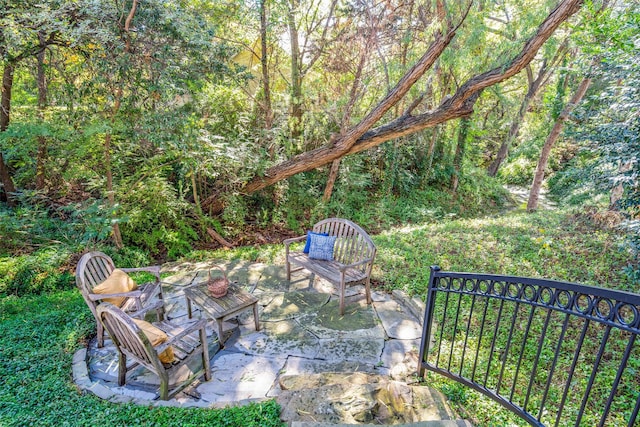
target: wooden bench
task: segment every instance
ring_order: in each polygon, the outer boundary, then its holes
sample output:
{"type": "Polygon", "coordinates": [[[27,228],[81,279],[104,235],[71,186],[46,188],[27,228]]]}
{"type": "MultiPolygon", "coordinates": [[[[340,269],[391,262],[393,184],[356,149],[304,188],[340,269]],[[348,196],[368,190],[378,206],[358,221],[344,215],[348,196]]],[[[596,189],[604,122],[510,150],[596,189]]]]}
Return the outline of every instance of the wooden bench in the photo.
{"type": "Polygon", "coordinates": [[[290,245],[295,242],[306,241],[307,235],[283,240],[285,247],[287,280],[291,281],[291,273],[298,270],[305,269],[317,275],[338,286],[340,294],[340,315],[344,314],[344,302],[346,286],[361,283],[365,284],[367,304],[371,304],[370,279],[372,267],[376,252],[376,248],[371,238],[362,228],[349,220],[337,218],[329,218],[316,223],[311,231],[318,233],[324,233],[337,238],[334,247],[333,260],[329,261],[314,259],[310,259],[307,253],[290,251],[290,245]],[[300,266],[292,271],[291,264],[300,266]]]}

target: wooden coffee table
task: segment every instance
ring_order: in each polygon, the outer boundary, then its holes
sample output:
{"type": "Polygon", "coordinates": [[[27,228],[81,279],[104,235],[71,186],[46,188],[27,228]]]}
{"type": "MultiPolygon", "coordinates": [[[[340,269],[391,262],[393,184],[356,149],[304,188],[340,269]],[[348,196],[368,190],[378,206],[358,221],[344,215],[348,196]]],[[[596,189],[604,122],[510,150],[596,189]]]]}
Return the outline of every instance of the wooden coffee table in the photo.
{"type": "Polygon", "coordinates": [[[233,284],[229,285],[228,293],[223,298],[216,298],[212,296],[207,288],[207,283],[205,281],[189,287],[184,290],[187,304],[188,316],[192,318],[192,312],[191,303],[193,303],[203,311],[208,317],[212,318],[217,322],[218,336],[221,347],[225,341],[223,333],[223,322],[228,319],[236,316],[240,313],[252,307],[256,330],[260,329],[257,307],[258,298],[247,292],[237,285],[233,284]]]}

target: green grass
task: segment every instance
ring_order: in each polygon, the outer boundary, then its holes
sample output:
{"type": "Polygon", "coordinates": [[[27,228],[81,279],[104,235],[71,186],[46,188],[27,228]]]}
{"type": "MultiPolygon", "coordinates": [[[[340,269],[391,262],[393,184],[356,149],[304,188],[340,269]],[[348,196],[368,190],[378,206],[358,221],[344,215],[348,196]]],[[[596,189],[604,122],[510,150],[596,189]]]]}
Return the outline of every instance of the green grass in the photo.
{"type": "MultiPolygon", "coordinates": [[[[560,211],[547,211],[534,214],[517,212],[474,219],[453,219],[395,228],[373,236],[379,250],[374,269],[374,278],[379,289],[402,289],[412,294],[423,296],[429,278],[429,266],[437,264],[446,270],[454,270],[542,277],[634,291],[639,290],[623,270],[631,260],[630,255],[618,249],[622,237],[613,231],[598,229],[583,217],[560,211]]],[[[94,320],[74,285],[66,279],[63,285],[53,284],[38,295],[15,296],[7,293],[0,298],[0,425],[151,425],[277,426],[281,424],[278,418],[279,408],[273,400],[244,407],[215,410],[168,408],[155,408],[107,403],[92,395],[83,395],[74,386],[71,376],[72,355],[95,333],[94,320]]],[[[523,424],[497,404],[468,389],[434,375],[430,380],[458,406],[483,425],[523,424]]],[[[237,259],[283,265],[283,245],[262,245],[227,251],[196,251],[184,260],[237,259]]],[[[11,264],[11,258],[1,258],[0,269],[11,264]]]]}

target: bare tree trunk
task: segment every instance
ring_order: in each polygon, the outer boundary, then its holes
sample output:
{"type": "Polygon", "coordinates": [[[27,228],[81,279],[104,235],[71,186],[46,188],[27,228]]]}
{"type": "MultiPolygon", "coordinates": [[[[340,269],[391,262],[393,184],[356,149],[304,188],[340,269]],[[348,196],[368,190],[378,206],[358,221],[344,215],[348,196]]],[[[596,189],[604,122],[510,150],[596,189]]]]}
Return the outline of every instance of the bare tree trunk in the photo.
{"type": "Polygon", "coordinates": [[[323,196],[323,202],[327,202],[330,200],[334,186],[336,180],[339,172],[340,159],[335,159],[332,163],[328,177],[323,196]]]}
{"type": "Polygon", "coordinates": [[[581,82],[573,96],[569,102],[561,112],[544,144],[537,166],[530,192],[527,207],[527,211],[535,211],[538,207],[539,196],[547,165],[551,150],[562,132],[564,125],[569,116],[576,106],[583,98],[591,83],[592,79],[586,76],[581,82]]]}
{"type": "MultiPolygon", "coordinates": [[[[37,75],[38,97],[38,116],[43,123],[45,119],[45,112],[47,105],[47,84],[44,63],[45,51],[43,47],[43,50],[37,54],[37,75]]],[[[47,138],[41,134],[38,138],[38,145],[36,159],[36,172],[35,181],[36,189],[40,190],[44,189],[45,183],[45,165],[47,154],[47,138]]],[[[42,34],[40,36],[41,44],[44,38],[42,34]]]]}
{"type": "MultiPolygon", "coordinates": [[[[445,34],[438,34],[425,53],[418,61],[400,80],[387,96],[381,101],[356,125],[349,130],[332,139],[327,145],[298,155],[266,170],[264,176],[253,178],[241,189],[243,193],[249,194],[299,173],[314,169],[350,154],[357,153],[376,146],[386,141],[423,130],[444,122],[471,114],[475,102],[483,89],[509,79],[518,73],[532,61],[539,50],[561,24],[579,10],[583,0],[563,0],[559,4],[539,26],[537,31],[523,46],[519,54],[509,62],[484,73],[474,76],[461,85],[453,95],[442,100],[439,106],[428,112],[417,115],[405,114],[378,128],[371,129],[396,103],[400,101],[424,73],[432,66],[452,40],[458,27],[466,18],[466,13],[456,26],[449,24],[445,34]]],[[[223,207],[217,204],[218,192],[211,195],[203,202],[203,206],[210,207],[210,212],[219,212],[223,207]]]]}
{"type": "MultiPolygon", "coordinates": [[[[12,93],[13,77],[15,68],[13,63],[7,62],[4,67],[2,85],[2,91],[0,101],[0,132],[5,131],[8,127],[10,120],[11,98],[12,93]]],[[[13,194],[16,190],[13,180],[10,174],[9,169],[4,159],[2,152],[0,152],[0,178],[2,183],[7,205],[11,207],[15,206],[15,198],[13,194]]]]}
{"type": "MultiPolygon", "coordinates": [[[[267,45],[267,31],[266,4],[267,0],[261,0],[260,5],[260,23],[261,45],[261,61],[262,79],[264,96],[263,107],[265,126],[265,130],[271,130],[273,123],[273,114],[271,102],[270,83],[268,66],[267,45]]],[[[270,152],[272,159],[274,154],[274,153],[270,152]]]]}
{"type": "Polygon", "coordinates": [[[454,168],[454,172],[451,177],[451,181],[450,185],[451,189],[454,194],[457,192],[459,181],[459,176],[462,168],[462,164],[464,156],[466,142],[471,120],[469,116],[466,116],[461,119],[456,149],[453,164],[454,168]]]}
{"type": "Polygon", "coordinates": [[[299,137],[302,131],[302,117],[303,113],[302,106],[302,80],[300,71],[301,63],[299,43],[298,35],[298,31],[295,20],[295,13],[299,5],[297,0],[289,0],[288,5],[288,10],[287,19],[289,30],[291,49],[291,115],[291,123],[292,137],[295,138],[299,137]]]}

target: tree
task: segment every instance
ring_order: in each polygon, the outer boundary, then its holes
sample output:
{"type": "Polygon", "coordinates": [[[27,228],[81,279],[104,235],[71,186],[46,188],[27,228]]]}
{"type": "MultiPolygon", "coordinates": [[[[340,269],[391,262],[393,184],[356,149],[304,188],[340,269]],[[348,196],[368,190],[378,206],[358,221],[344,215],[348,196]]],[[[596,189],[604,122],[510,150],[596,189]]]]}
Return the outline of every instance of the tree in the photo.
{"type": "Polygon", "coordinates": [[[538,203],[540,192],[551,150],[558,139],[570,115],[583,98],[591,84],[593,78],[589,77],[583,78],[571,99],[566,105],[555,122],[553,127],[544,144],[537,165],[532,185],[530,191],[527,207],[527,211],[535,211],[538,207],[538,203]]]}
{"type": "MultiPolygon", "coordinates": [[[[52,1],[32,3],[32,1],[18,2],[0,10],[0,57],[3,67],[2,89],[0,103],[0,132],[6,131],[10,124],[12,91],[13,87],[14,73],[21,62],[30,57],[41,55],[46,48],[53,45],[68,46],[70,30],[75,21],[78,6],[61,1],[53,0],[52,1]]],[[[5,197],[9,206],[13,206],[15,201],[12,195],[16,190],[9,168],[0,149],[0,176],[4,189],[5,197]]]]}
{"type": "MultiPolygon", "coordinates": [[[[471,114],[474,104],[484,89],[514,76],[526,67],[534,58],[539,50],[559,26],[577,12],[582,4],[581,0],[562,0],[539,26],[535,34],[527,40],[515,57],[506,63],[480,74],[473,76],[459,86],[453,95],[442,100],[438,106],[427,112],[413,115],[411,111],[381,125],[374,127],[409,91],[415,84],[434,64],[454,38],[457,30],[465,21],[470,5],[465,8],[457,22],[452,22],[450,16],[422,56],[405,74],[388,94],[358,123],[346,131],[333,137],[328,145],[302,153],[267,169],[263,176],[257,176],[241,188],[243,193],[252,193],[301,172],[311,170],[345,156],[363,151],[389,140],[414,133],[457,118],[471,114]]],[[[216,204],[213,211],[219,211],[222,207],[216,193],[202,203],[209,206],[216,204]]]]}

